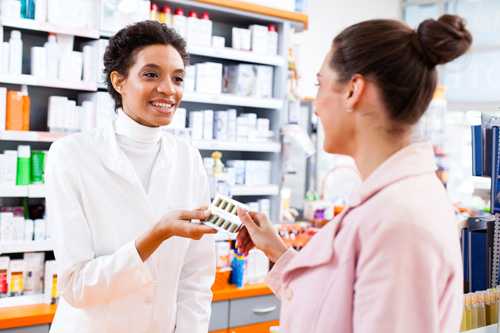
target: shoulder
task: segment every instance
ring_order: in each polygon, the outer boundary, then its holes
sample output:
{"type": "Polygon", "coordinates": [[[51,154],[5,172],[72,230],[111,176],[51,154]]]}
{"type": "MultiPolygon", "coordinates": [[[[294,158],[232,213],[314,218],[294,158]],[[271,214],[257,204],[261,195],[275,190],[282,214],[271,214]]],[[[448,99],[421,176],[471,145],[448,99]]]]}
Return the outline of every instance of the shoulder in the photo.
{"type": "Polygon", "coordinates": [[[94,129],[84,133],[77,133],[66,136],[54,142],[50,147],[48,157],[49,160],[61,160],[67,163],[71,163],[71,161],[78,160],[78,158],[86,156],[91,156],[97,152],[97,148],[102,146],[104,142],[104,129],[94,129]]]}

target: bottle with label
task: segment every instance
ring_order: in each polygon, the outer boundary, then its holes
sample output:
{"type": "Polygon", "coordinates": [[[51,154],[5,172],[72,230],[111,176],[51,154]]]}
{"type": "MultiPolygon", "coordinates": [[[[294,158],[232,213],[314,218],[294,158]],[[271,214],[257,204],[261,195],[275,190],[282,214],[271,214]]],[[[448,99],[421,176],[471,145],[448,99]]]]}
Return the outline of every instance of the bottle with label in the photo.
{"type": "Polygon", "coordinates": [[[23,46],[23,43],[21,37],[21,32],[17,30],[12,30],[11,33],[9,43],[9,74],[14,75],[21,75],[22,73],[23,46]]]}
{"type": "Polygon", "coordinates": [[[10,258],[7,256],[4,256],[0,257],[0,298],[7,297],[9,289],[8,288],[8,274],[9,262],[10,258]]]}
{"type": "Polygon", "coordinates": [[[195,11],[190,11],[187,19],[186,38],[188,46],[189,45],[199,45],[200,36],[199,35],[199,20],[197,14],[195,11]]]}
{"type": "Polygon", "coordinates": [[[47,55],[47,77],[54,80],[58,78],[59,67],[60,57],[61,50],[58,43],[57,44],[56,35],[52,33],[49,33],[47,42],[45,44],[47,55]]]}
{"type": "Polygon", "coordinates": [[[6,115],[6,129],[9,130],[21,131],[23,128],[23,123],[24,119],[23,114],[23,97],[20,91],[9,91],[7,92],[6,115]]]}
{"type": "Polygon", "coordinates": [[[20,145],[18,147],[17,170],[16,185],[30,185],[31,181],[31,147],[28,145],[20,145]]]}
{"type": "Polygon", "coordinates": [[[178,33],[184,38],[186,38],[187,20],[188,19],[184,16],[184,12],[182,8],[177,8],[175,12],[175,16],[174,14],[172,20],[173,27],[176,31],[178,33]]]}
{"type": "Polygon", "coordinates": [[[211,46],[212,38],[213,23],[212,22],[208,13],[209,12],[204,12],[202,15],[200,22],[199,20],[200,34],[200,45],[204,46],[209,47],[211,46]]]}
{"type": "Polygon", "coordinates": [[[35,1],[33,0],[21,0],[21,14],[22,18],[29,19],[34,19],[35,17],[35,1]]]}
{"type": "Polygon", "coordinates": [[[160,12],[160,23],[165,24],[170,27],[172,26],[172,17],[171,8],[168,6],[163,6],[160,12]]]}
{"type": "Polygon", "coordinates": [[[268,28],[268,54],[274,56],[274,55],[278,55],[278,36],[277,29],[275,25],[269,25],[268,28]]]}
{"type": "Polygon", "coordinates": [[[160,12],[159,7],[157,4],[153,3],[151,3],[150,10],[150,20],[161,22],[160,19],[160,12]]]}
{"type": "Polygon", "coordinates": [[[30,107],[31,103],[30,102],[30,98],[28,94],[28,87],[25,85],[23,85],[21,90],[22,100],[22,105],[23,123],[22,130],[25,131],[29,131],[30,129],[30,107]]]}

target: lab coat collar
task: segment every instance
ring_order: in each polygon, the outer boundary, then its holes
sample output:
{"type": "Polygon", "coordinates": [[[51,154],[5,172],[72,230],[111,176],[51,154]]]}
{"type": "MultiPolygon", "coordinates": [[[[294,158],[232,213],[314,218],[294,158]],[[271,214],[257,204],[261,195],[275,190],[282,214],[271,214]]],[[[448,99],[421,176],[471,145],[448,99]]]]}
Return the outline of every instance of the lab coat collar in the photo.
{"type": "Polygon", "coordinates": [[[361,186],[359,190],[352,195],[347,206],[342,213],[320,230],[301,251],[303,255],[297,256],[289,263],[284,274],[285,279],[289,276],[291,272],[300,269],[318,266],[334,260],[335,254],[333,245],[341,224],[349,212],[364,202],[384,188],[396,182],[406,178],[423,174],[435,172],[436,168],[432,145],[425,143],[418,143],[406,147],[396,153],[383,163],[361,186]]]}
{"type": "Polygon", "coordinates": [[[434,173],[436,169],[435,159],[433,147],[430,143],[415,143],[401,149],[384,162],[364,181],[358,189],[353,192],[348,201],[348,205],[352,207],[359,206],[378,192],[384,188],[403,179],[429,173],[434,173]]]}
{"type": "MultiPolygon", "coordinates": [[[[120,148],[117,141],[114,124],[110,123],[102,131],[103,140],[99,144],[101,157],[105,166],[127,181],[142,188],[142,185],[138,176],[132,164],[128,159],[125,154],[120,148]]],[[[165,157],[167,155],[166,150],[168,146],[166,139],[162,134],[160,141],[160,150],[153,169],[152,175],[152,179],[156,179],[158,173],[162,174],[162,171],[168,167],[165,157]]],[[[154,182],[154,181],[150,181],[150,189],[154,182]]]]}

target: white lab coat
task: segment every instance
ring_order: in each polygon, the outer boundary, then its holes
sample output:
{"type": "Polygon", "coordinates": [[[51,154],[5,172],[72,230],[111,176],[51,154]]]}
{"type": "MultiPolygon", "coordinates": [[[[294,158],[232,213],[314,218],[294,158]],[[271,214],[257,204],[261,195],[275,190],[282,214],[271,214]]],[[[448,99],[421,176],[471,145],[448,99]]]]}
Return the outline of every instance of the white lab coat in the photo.
{"type": "Polygon", "coordinates": [[[47,160],[46,177],[48,219],[58,267],[59,290],[62,294],[50,333],[141,333],[207,333],[212,297],[211,288],[215,273],[215,256],[214,237],[206,236],[198,241],[175,237],[166,240],[145,263],[141,260],[135,247],[135,240],[154,225],[167,211],[179,209],[194,209],[209,203],[208,181],[199,152],[189,144],[168,134],[162,134],[160,151],[154,166],[148,190],[145,190],[131,163],[117,144],[114,127],[110,126],[83,134],[76,134],[57,141],[51,147],[47,160]]]}

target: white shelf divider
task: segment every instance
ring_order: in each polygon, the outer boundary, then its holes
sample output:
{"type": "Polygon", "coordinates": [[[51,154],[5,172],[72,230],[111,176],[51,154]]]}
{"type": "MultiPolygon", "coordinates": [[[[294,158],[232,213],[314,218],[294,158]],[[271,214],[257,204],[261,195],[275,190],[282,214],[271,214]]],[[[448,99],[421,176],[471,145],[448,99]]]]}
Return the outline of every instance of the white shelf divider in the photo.
{"type": "Polygon", "coordinates": [[[26,74],[18,75],[0,74],[0,83],[8,84],[12,84],[44,87],[55,88],[84,91],[97,91],[97,87],[96,83],[80,81],[81,82],[64,82],[57,80],[43,79],[37,78],[31,75],[26,74]]]}
{"type": "Polygon", "coordinates": [[[14,186],[0,185],[0,197],[27,197],[28,195],[28,186],[14,186]]]}
{"type": "Polygon", "coordinates": [[[258,108],[273,109],[281,109],[283,106],[283,100],[279,99],[267,99],[247,97],[243,97],[235,95],[227,94],[208,94],[194,93],[188,92],[190,93],[184,93],[183,102],[204,103],[209,104],[226,105],[248,107],[258,108]]]}
{"type": "Polygon", "coordinates": [[[285,60],[282,56],[277,56],[262,55],[254,52],[248,51],[244,51],[231,48],[217,48],[197,46],[188,46],[188,53],[195,55],[215,58],[220,59],[227,59],[251,63],[268,65],[275,66],[285,66],[285,60]]]}
{"type": "Polygon", "coordinates": [[[231,190],[231,194],[234,196],[273,196],[279,194],[279,186],[275,185],[250,186],[243,185],[234,186],[231,190]]]}
{"type": "Polygon", "coordinates": [[[0,243],[0,254],[20,253],[29,252],[38,252],[53,251],[53,246],[51,240],[44,240],[42,241],[20,242],[4,242],[0,243]]]}
{"type": "Polygon", "coordinates": [[[281,145],[276,142],[229,142],[213,140],[194,140],[192,142],[195,147],[201,150],[210,150],[233,151],[238,151],[261,152],[281,152],[281,145]]]}
{"type": "Polygon", "coordinates": [[[64,136],[66,134],[60,133],[47,132],[25,131],[0,131],[0,141],[11,141],[34,142],[52,142],[64,136]]]}
{"type": "Polygon", "coordinates": [[[28,295],[12,297],[1,298],[0,301],[0,308],[19,306],[22,306],[40,304],[44,303],[45,298],[43,294],[35,294],[33,295],[28,295]]]}
{"type": "Polygon", "coordinates": [[[37,185],[32,185],[28,186],[28,197],[31,198],[45,198],[45,186],[44,184],[41,184],[37,185]]]}
{"type": "Polygon", "coordinates": [[[8,27],[27,30],[46,32],[76,36],[94,39],[98,39],[100,35],[98,29],[91,29],[79,28],[56,26],[45,22],[41,22],[30,19],[16,18],[1,17],[0,20],[1,25],[8,27]]]}

